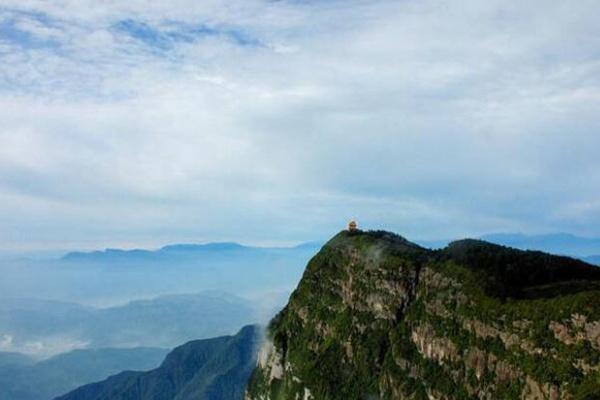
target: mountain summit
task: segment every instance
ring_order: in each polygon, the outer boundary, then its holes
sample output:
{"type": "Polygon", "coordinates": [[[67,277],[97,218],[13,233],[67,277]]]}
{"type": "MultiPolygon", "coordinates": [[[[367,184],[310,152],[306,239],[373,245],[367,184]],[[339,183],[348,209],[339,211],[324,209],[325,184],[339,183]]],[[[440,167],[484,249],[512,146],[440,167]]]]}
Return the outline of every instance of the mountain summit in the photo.
{"type": "Polygon", "coordinates": [[[459,240],[440,250],[428,250],[392,233],[385,232],[343,231],[330,240],[309,263],[301,281],[286,306],[272,321],[246,393],[246,400],[285,399],[536,399],[600,399],[600,269],[580,261],[539,252],[518,250],[477,240],[459,240]]]}

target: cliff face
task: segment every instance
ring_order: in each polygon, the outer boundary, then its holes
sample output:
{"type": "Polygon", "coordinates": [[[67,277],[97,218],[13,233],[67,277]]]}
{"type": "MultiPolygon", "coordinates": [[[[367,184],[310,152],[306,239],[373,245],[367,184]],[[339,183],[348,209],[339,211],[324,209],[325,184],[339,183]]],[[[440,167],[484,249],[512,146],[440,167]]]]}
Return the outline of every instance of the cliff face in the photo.
{"type": "Polygon", "coordinates": [[[427,250],[389,232],[339,233],[311,260],[299,285],[287,305],[272,322],[246,393],[246,399],[493,399],[600,399],[600,269],[572,259],[535,252],[525,252],[471,240],[456,242],[441,251],[427,250]]]}

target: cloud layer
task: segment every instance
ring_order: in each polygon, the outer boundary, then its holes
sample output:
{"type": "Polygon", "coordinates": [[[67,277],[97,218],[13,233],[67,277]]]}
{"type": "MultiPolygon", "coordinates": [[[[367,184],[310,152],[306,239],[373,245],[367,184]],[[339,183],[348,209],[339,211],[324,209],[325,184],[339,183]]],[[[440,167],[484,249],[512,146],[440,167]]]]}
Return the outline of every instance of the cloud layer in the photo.
{"type": "Polygon", "coordinates": [[[165,5],[143,0],[123,2],[5,0],[0,11],[0,206],[0,240],[5,248],[65,247],[101,247],[105,245],[152,244],[184,240],[230,239],[251,242],[291,241],[325,237],[353,216],[369,227],[382,227],[420,238],[451,237],[509,230],[536,232],[563,230],[594,236],[600,229],[600,116],[600,27],[595,20],[599,8],[596,1],[563,2],[531,1],[518,3],[469,1],[453,4],[442,1],[244,1],[236,2],[179,0],[165,5]]]}

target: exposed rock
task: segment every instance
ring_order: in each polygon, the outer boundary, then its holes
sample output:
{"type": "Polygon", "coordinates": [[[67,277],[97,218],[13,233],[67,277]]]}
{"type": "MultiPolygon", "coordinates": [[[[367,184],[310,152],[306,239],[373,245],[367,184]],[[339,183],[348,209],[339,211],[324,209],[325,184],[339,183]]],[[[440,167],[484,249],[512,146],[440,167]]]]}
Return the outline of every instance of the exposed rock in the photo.
{"type": "Polygon", "coordinates": [[[552,385],[548,383],[541,384],[531,378],[532,377],[526,376],[526,384],[522,394],[522,398],[526,400],[559,400],[563,398],[561,395],[560,389],[555,385],[552,385]]]}
{"type": "Polygon", "coordinates": [[[436,337],[433,329],[428,325],[414,327],[411,336],[412,340],[421,354],[427,358],[435,360],[439,363],[443,363],[445,361],[454,361],[458,359],[456,347],[449,339],[436,337]]]}

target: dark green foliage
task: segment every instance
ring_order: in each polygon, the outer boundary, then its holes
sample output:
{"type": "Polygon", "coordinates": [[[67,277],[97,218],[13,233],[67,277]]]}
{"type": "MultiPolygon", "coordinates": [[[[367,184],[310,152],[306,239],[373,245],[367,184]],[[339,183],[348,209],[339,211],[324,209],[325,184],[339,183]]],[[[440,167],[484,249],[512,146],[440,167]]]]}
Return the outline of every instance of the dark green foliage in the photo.
{"type": "Polygon", "coordinates": [[[584,290],[589,290],[590,286],[596,289],[600,289],[600,268],[594,267],[582,261],[567,257],[556,256],[537,251],[524,251],[493,244],[478,240],[463,240],[452,243],[445,249],[440,252],[440,259],[449,260],[474,270],[485,286],[486,294],[499,297],[530,298],[553,297],[559,294],[575,293],[584,290]]]}

